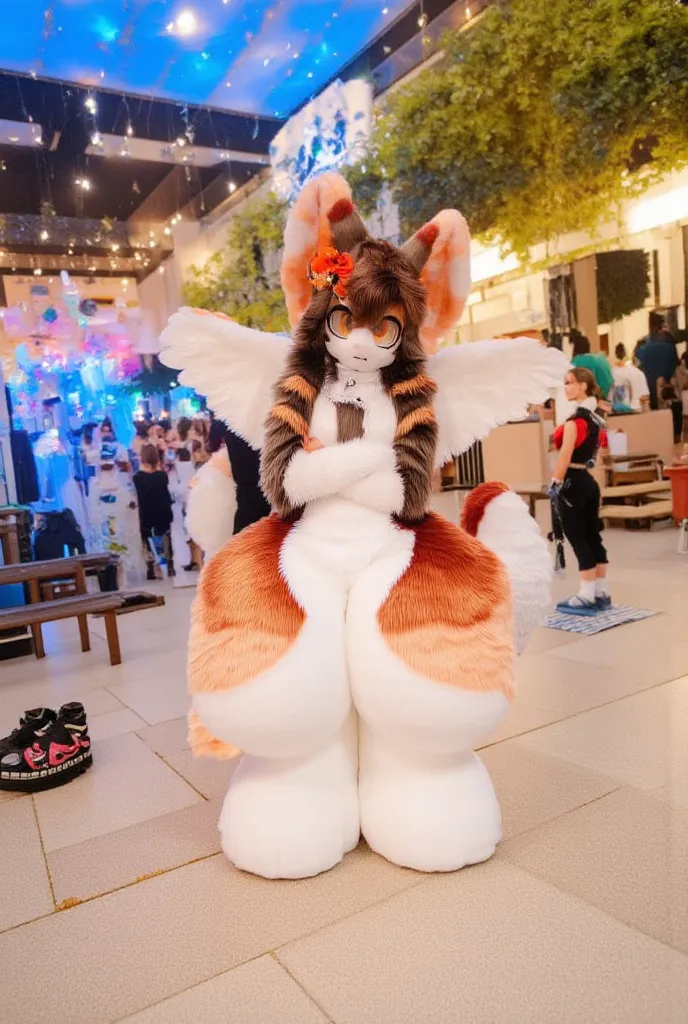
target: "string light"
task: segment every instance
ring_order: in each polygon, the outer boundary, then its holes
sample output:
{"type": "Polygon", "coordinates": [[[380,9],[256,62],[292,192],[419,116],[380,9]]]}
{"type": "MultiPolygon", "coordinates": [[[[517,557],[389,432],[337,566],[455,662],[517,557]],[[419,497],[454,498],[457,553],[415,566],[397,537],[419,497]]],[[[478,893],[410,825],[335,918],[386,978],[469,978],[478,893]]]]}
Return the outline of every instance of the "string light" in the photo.
{"type": "Polygon", "coordinates": [[[233,181],[229,181],[227,186],[229,194],[233,194],[236,190],[237,186],[236,185],[233,181]]]}
{"type": "Polygon", "coordinates": [[[84,102],[84,105],[87,111],[92,115],[97,114],[98,109],[96,100],[93,96],[89,95],[84,102]]]}
{"type": "Polygon", "coordinates": [[[77,178],[75,181],[75,185],[80,188],[84,191],[90,191],[91,187],[91,181],[87,178],[77,178]]]}
{"type": "Polygon", "coordinates": [[[134,135],[134,130],[132,125],[131,122],[129,122],[126,129],[126,134],[129,138],[130,137],[134,135]]]}
{"type": "Polygon", "coordinates": [[[44,229],[40,232],[40,240],[44,242],[48,241],[50,236],[49,235],[48,230],[44,229]]]}
{"type": "Polygon", "coordinates": [[[33,271],[33,275],[36,276],[41,276],[42,274],[42,269],[40,268],[35,268],[33,271]]]}
{"type": "Polygon", "coordinates": [[[422,29],[427,25],[428,21],[428,17],[426,13],[422,13],[419,17],[417,21],[418,27],[422,29]]]}

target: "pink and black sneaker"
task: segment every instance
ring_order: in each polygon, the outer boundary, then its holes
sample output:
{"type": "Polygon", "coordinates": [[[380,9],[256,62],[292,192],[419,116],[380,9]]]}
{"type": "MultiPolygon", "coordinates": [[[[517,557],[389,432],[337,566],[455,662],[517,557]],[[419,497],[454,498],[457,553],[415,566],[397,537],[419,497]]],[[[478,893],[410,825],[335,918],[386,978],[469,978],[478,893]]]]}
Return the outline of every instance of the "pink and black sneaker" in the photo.
{"type": "Polygon", "coordinates": [[[27,740],[21,730],[15,730],[19,735],[19,741],[9,742],[15,734],[11,734],[0,748],[0,789],[28,792],[34,792],[64,784],[86,771],[92,764],[91,746],[83,704],[76,702],[62,705],[55,721],[50,721],[42,728],[34,731],[27,740]]]}
{"type": "Polygon", "coordinates": [[[12,731],[9,735],[0,739],[0,764],[3,756],[18,747],[22,748],[32,743],[36,733],[56,721],[58,712],[50,708],[41,708],[26,710],[24,716],[20,718],[19,726],[12,731]]]}

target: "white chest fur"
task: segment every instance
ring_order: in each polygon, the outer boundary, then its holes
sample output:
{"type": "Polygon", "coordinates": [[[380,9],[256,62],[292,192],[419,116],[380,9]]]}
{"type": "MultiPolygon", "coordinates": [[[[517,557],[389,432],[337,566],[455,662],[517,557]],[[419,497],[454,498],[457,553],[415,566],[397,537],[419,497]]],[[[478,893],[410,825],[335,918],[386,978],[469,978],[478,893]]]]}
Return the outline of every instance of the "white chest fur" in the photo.
{"type": "Polygon", "coordinates": [[[327,381],[316,401],[311,422],[311,436],[316,437],[325,447],[337,444],[337,420],[336,405],[340,403],[354,404],[364,409],[364,436],[369,440],[392,445],[396,430],[396,415],[392,401],[381,386],[378,373],[355,373],[339,368],[337,380],[327,381]]]}

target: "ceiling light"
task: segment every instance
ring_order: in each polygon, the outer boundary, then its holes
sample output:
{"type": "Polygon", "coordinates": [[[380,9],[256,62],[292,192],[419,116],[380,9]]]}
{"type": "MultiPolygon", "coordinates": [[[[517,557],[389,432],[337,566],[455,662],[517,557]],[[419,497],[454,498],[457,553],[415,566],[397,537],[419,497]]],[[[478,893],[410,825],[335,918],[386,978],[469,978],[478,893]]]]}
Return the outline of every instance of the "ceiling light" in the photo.
{"type": "Polygon", "coordinates": [[[160,265],[158,269],[159,274],[164,275],[165,271],[165,269],[163,265],[160,265]]]}
{"type": "Polygon", "coordinates": [[[113,243],[111,247],[112,251],[116,253],[117,252],[119,251],[120,247],[120,245],[116,243],[113,243]]]}
{"type": "Polygon", "coordinates": [[[153,239],[149,242],[149,246],[150,248],[154,248],[156,244],[155,240],[153,239]]]}
{"type": "Polygon", "coordinates": [[[231,194],[235,192],[237,187],[235,183],[233,181],[229,181],[227,186],[228,188],[229,193],[231,194]]]}
{"type": "Polygon", "coordinates": [[[49,240],[49,234],[47,230],[43,229],[40,233],[40,240],[44,242],[49,240]]]}
{"type": "Polygon", "coordinates": [[[183,136],[181,136],[176,139],[176,143],[175,144],[180,147],[184,147],[186,144],[187,139],[183,136]]]}
{"type": "Polygon", "coordinates": [[[19,136],[13,135],[12,136],[8,136],[8,139],[10,143],[15,143],[19,142],[19,136]]]}
{"type": "Polygon", "coordinates": [[[171,233],[171,228],[168,226],[166,226],[163,230],[163,234],[167,235],[168,237],[171,233]]]}
{"type": "Polygon", "coordinates": [[[417,23],[419,28],[423,28],[427,25],[428,17],[426,13],[422,13],[418,18],[417,23]]]}
{"type": "Polygon", "coordinates": [[[133,136],[134,132],[133,127],[131,123],[128,123],[126,130],[126,135],[130,137],[133,136]]]}
{"type": "Polygon", "coordinates": [[[40,276],[42,275],[42,271],[40,268],[36,268],[33,272],[34,276],[40,276]]]}
{"type": "Polygon", "coordinates": [[[178,33],[183,36],[188,36],[193,34],[197,28],[197,19],[195,14],[192,10],[187,8],[182,11],[177,17],[174,24],[178,33]]]}
{"type": "Polygon", "coordinates": [[[84,105],[86,109],[90,114],[95,115],[97,112],[97,103],[94,97],[88,96],[85,101],[84,105]]]}
{"type": "Polygon", "coordinates": [[[389,14],[389,9],[386,7],[382,9],[382,14],[386,16],[387,15],[389,14]]]}

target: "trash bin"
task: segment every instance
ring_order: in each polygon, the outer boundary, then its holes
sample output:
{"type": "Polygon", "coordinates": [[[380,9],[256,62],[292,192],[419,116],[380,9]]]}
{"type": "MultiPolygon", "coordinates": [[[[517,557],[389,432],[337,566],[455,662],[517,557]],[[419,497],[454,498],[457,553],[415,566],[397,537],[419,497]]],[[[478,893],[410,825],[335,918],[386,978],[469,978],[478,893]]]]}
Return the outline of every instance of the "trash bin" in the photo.
{"type": "Polygon", "coordinates": [[[681,525],[684,520],[688,519],[688,465],[684,466],[674,466],[665,468],[664,472],[670,478],[672,494],[672,515],[677,525],[681,525]]]}

